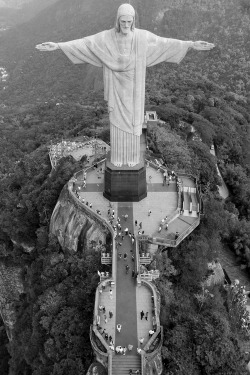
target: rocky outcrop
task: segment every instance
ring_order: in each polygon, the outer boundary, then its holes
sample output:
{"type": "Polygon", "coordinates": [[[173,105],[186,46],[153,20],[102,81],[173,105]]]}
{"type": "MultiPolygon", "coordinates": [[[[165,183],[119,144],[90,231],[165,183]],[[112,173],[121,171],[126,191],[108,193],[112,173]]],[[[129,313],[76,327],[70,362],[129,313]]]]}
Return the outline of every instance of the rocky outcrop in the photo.
{"type": "Polygon", "coordinates": [[[19,243],[13,239],[11,239],[12,243],[17,246],[22,248],[24,252],[29,253],[31,253],[35,248],[35,246],[33,245],[28,244],[24,243],[19,243]]]}
{"type": "Polygon", "coordinates": [[[109,231],[103,222],[97,216],[94,212],[81,202],[78,199],[72,191],[72,185],[70,181],[63,189],[51,217],[50,228],[51,233],[57,236],[59,242],[62,248],[73,253],[88,248],[93,247],[93,244],[102,244],[106,243],[106,238],[109,231]]]}

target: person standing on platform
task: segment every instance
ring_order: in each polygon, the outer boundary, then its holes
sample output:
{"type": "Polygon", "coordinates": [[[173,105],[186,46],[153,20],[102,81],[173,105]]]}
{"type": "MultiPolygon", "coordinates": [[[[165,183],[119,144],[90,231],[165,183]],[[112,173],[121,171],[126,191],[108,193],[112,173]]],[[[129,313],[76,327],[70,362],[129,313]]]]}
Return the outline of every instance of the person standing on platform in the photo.
{"type": "Polygon", "coordinates": [[[149,337],[152,337],[154,333],[154,330],[149,330],[149,337]]]}
{"type": "Polygon", "coordinates": [[[140,345],[143,345],[144,339],[142,336],[139,340],[140,345]]]}
{"type": "Polygon", "coordinates": [[[120,334],[122,326],[121,324],[117,324],[117,330],[120,334]]]}

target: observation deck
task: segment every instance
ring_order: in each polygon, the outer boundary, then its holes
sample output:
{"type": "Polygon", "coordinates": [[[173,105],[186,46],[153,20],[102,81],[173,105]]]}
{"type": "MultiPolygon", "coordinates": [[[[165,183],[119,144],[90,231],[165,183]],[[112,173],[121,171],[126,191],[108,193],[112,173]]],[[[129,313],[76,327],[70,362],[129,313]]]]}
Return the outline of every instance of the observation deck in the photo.
{"type": "Polygon", "coordinates": [[[105,158],[97,163],[91,164],[83,171],[76,173],[68,186],[71,195],[80,201],[83,213],[88,215],[90,210],[100,220],[108,226],[112,240],[110,249],[105,249],[100,253],[103,269],[100,273],[100,282],[96,291],[95,306],[93,324],[90,330],[90,338],[97,362],[103,366],[101,371],[93,364],[90,368],[88,374],[96,373],[101,375],[103,370],[109,375],[123,375],[128,374],[129,370],[138,371],[143,375],[162,374],[161,348],[163,337],[162,329],[159,318],[160,310],[160,296],[153,280],[159,277],[159,272],[154,266],[154,254],[161,249],[169,247],[175,247],[199,225],[202,205],[196,180],[192,176],[179,173],[164,178],[167,172],[158,162],[146,161],[147,196],[139,202],[110,202],[103,196],[104,184],[105,158]],[[115,352],[119,347],[128,349],[125,354],[115,352]],[[106,272],[106,266],[111,266],[112,271],[106,272]],[[117,324],[121,324],[121,332],[117,330],[117,324]],[[120,220],[121,230],[116,226],[120,220]],[[128,234],[124,233],[127,227],[128,234]]]}

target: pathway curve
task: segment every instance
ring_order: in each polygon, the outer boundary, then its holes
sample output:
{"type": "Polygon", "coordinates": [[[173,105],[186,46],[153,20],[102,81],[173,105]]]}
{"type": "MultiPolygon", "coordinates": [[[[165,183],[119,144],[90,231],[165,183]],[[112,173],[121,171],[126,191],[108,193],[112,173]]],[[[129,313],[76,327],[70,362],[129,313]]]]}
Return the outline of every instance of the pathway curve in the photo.
{"type": "MultiPolygon", "coordinates": [[[[220,196],[224,199],[226,199],[229,195],[229,191],[226,185],[222,176],[218,167],[217,162],[216,165],[217,172],[220,178],[221,178],[222,184],[221,186],[218,186],[220,196]]],[[[215,151],[214,149],[210,149],[210,153],[215,156],[216,156],[215,151]]]]}
{"type": "MultiPolygon", "coordinates": [[[[124,239],[117,237],[118,242],[122,244],[118,247],[117,254],[122,253],[122,259],[120,259],[118,254],[117,266],[116,287],[116,325],[121,323],[122,327],[120,334],[116,329],[115,345],[117,346],[121,345],[123,347],[129,344],[133,345],[133,351],[127,351],[127,355],[135,355],[137,346],[137,323],[136,300],[136,279],[132,277],[132,272],[135,268],[135,261],[132,261],[132,254],[135,254],[135,250],[132,246],[131,238],[127,235],[124,235],[124,239]],[[126,264],[130,267],[128,274],[126,274],[126,264]],[[127,261],[123,257],[126,252],[127,254],[127,261]]],[[[120,202],[118,205],[118,209],[117,216],[121,219],[122,231],[126,228],[133,233],[133,202],[120,202]],[[126,222],[124,216],[126,214],[129,216],[126,222]]]]}

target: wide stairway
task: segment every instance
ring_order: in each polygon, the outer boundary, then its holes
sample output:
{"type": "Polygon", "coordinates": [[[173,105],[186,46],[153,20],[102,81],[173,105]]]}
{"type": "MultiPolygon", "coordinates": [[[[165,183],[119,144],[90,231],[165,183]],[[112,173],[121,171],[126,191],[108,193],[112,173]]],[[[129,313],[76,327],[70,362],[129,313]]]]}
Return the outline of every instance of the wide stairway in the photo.
{"type": "Polygon", "coordinates": [[[133,356],[135,355],[129,355],[125,354],[127,355],[115,355],[112,360],[112,375],[127,375],[129,374],[129,370],[132,369],[133,371],[140,370],[141,370],[141,360],[139,355],[133,356]]]}

